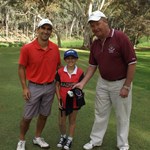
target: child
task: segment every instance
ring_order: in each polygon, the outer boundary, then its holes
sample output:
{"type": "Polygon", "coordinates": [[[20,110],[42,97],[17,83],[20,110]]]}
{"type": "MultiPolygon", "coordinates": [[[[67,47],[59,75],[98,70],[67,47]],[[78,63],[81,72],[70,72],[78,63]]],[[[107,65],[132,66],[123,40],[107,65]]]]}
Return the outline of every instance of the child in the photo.
{"type": "Polygon", "coordinates": [[[77,98],[74,96],[72,91],[70,91],[75,84],[83,79],[84,75],[84,73],[81,69],[76,66],[76,63],[78,59],[78,55],[76,51],[71,49],[69,50],[67,50],[64,54],[64,59],[66,63],[66,66],[63,67],[58,70],[56,77],[56,94],[58,99],[59,105],[59,111],[60,109],[59,118],[59,127],[61,134],[60,140],[57,145],[57,147],[62,148],[66,149],[64,150],[69,150],[71,147],[72,142],[75,129],[77,113],[80,108],[77,104],[77,98]],[[69,104],[72,99],[72,111],[67,114],[66,115],[67,109],[68,109],[66,105],[67,105],[68,95],[70,96],[69,104]],[[68,116],[69,122],[69,136],[67,137],[66,131],[67,129],[66,124],[66,120],[68,116]]]}

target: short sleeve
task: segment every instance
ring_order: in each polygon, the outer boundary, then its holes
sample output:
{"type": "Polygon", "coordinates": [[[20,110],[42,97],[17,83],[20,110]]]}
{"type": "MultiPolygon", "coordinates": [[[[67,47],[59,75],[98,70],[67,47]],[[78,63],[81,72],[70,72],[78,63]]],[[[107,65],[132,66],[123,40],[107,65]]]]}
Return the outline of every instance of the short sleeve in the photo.
{"type": "Polygon", "coordinates": [[[56,81],[60,82],[60,76],[58,72],[57,71],[55,78],[56,81]]]}
{"type": "Polygon", "coordinates": [[[80,77],[79,79],[79,83],[84,77],[84,72],[83,72],[80,77]]]}

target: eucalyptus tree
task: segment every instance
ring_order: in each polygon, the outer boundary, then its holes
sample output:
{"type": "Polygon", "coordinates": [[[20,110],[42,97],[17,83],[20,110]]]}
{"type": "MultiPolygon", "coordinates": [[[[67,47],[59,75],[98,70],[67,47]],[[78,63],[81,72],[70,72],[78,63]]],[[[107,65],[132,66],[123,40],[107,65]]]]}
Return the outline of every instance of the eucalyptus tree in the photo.
{"type": "MultiPolygon", "coordinates": [[[[88,15],[92,12],[90,11],[100,10],[104,12],[108,17],[111,26],[123,31],[127,33],[134,45],[135,45],[140,37],[144,35],[149,36],[150,34],[150,0],[125,0],[127,1],[121,0],[89,0],[85,1],[81,0],[71,0],[69,1],[71,4],[72,2],[73,7],[78,9],[78,13],[76,18],[80,23],[84,39],[83,46],[84,47],[88,47],[89,40],[91,36],[91,33],[88,27],[87,21],[88,15]]],[[[73,8],[72,12],[73,14],[77,14],[76,13],[73,8]]],[[[68,2],[67,0],[63,2],[68,2]]]]}
{"type": "MultiPolygon", "coordinates": [[[[47,9],[53,1],[51,0],[25,0],[27,1],[21,0],[1,0],[0,3],[0,18],[2,26],[6,28],[6,34],[8,37],[8,33],[10,33],[8,29],[11,29],[11,31],[15,31],[16,32],[20,31],[20,32],[25,34],[31,38],[34,38],[35,34],[34,33],[36,26],[36,25],[39,20],[40,19],[46,17],[49,13],[49,9],[47,9]],[[33,34],[30,34],[31,33],[33,34]]],[[[16,34],[18,33],[14,33],[14,35],[16,34]]]]}
{"type": "Polygon", "coordinates": [[[8,38],[9,28],[10,22],[11,24],[11,19],[13,19],[13,15],[14,13],[12,5],[12,1],[11,0],[7,0],[5,1],[1,0],[0,3],[0,16],[1,26],[3,30],[1,30],[6,32],[4,33],[3,33],[6,37],[7,40],[8,38]]]}
{"type": "Polygon", "coordinates": [[[30,23],[30,26],[32,23],[32,38],[36,37],[35,36],[34,32],[36,28],[37,22],[39,22],[39,20],[43,18],[47,18],[51,20],[53,22],[54,26],[54,32],[57,37],[59,47],[60,45],[61,47],[61,42],[60,38],[59,33],[57,30],[57,25],[55,25],[55,19],[56,19],[55,17],[57,13],[59,10],[57,3],[57,1],[51,0],[26,0],[25,7],[26,5],[26,13],[27,13],[29,17],[27,18],[29,23],[30,23]]]}
{"type": "Polygon", "coordinates": [[[59,1],[60,8],[62,8],[62,10],[60,10],[61,14],[61,16],[65,16],[63,18],[64,23],[65,21],[64,27],[66,32],[68,33],[70,33],[66,35],[70,37],[72,36],[75,37],[83,37],[84,39],[83,43],[83,47],[86,47],[87,49],[89,42],[89,29],[87,25],[87,20],[89,12],[89,10],[93,7],[91,7],[94,0],[86,0],[88,1],[80,0],[61,0],[63,1],[59,1]]]}
{"type": "Polygon", "coordinates": [[[19,0],[0,0],[0,21],[1,29],[5,29],[5,35],[9,36],[10,30],[17,33],[21,32],[31,39],[35,37],[35,30],[37,22],[42,18],[48,18],[53,21],[54,27],[54,36],[56,35],[58,41],[58,45],[61,46],[61,38],[83,37],[83,47],[88,48],[92,34],[89,28],[87,21],[89,15],[92,11],[99,10],[103,11],[108,17],[111,26],[125,32],[129,35],[133,42],[135,44],[139,38],[143,35],[149,36],[150,32],[150,0],[117,0],[60,0],[19,0]]]}
{"type": "Polygon", "coordinates": [[[83,39],[83,48],[89,48],[91,41],[91,40],[93,37],[92,33],[90,29],[87,20],[88,22],[88,17],[91,13],[93,11],[100,10],[104,10],[111,4],[112,0],[87,0],[86,2],[82,0],[73,0],[76,4],[76,5],[78,8],[80,12],[80,16],[81,20],[80,21],[82,25],[83,37],[84,41],[83,39]]]}
{"type": "Polygon", "coordinates": [[[69,23],[65,23],[65,27],[66,31],[68,30],[68,26],[67,26],[68,24],[70,28],[69,37],[74,36],[75,38],[75,36],[79,37],[83,37],[83,48],[88,48],[89,46],[92,35],[92,34],[89,27],[87,20],[88,20],[88,17],[92,11],[98,10],[102,10],[105,11],[108,6],[114,1],[112,0],[75,0],[61,0],[63,1],[59,1],[58,3],[62,9],[60,11],[63,17],[64,16],[66,17],[62,20],[66,20],[64,21],[69,23]]]}
{"type": "MultiPolygon", "coordinates": [[[[18,37],[18,34],[19,30],[17,29],[21,28],[22,24],[23,21],[24,23],[24,16],[26,16],[26,13],[24,11],[24,1],[18,0],[2,0],[0,1],[2,5],[0,7],[2,9],[0,9],[1,14],[0,15],[3,27],[7,28],[6,29],[6,36],[7,38],[11,36],[9,34],[13,35],[15,37],[16,34],[18,37]]],[[[19,33],[22,34],[22,33],[23,32],[19,33]]],[[[22,35],[20,36],[21,38],[22,36],[22,35]]]]}
{"type": "Polygon", "coordinates": [[[111,26],[112,26],[127,33],[134,45],[136,45],[138,41],[139,38],[144,35],[149,36],[150,34],[150,1],[148,0],[129,0],[123,1],[125,0],[119,0],[121,1],[114,0],[112,4],[109,6],[107,10],[106,10],[109,17],[110,22],[111,26]]]}
{"type": "Polygon", "coordinates": [[[26,27],[27,31],[27,36],[28,35],[31,37],[29,38],[34,38],[35,36],[35,31],[37,23],[41,19],[47,17],[48,13],[47,8],[51,3],[53,1],[47,0],[25,0],[27,1],[22,1],[23,3],[22,7],[21,11],[22,9],[22,14],[19,15],[22,16],[22,19],[20,19],[21,23],[20,24],[20,28],[24,27],[22,26],[26,27]],[[29,30],[31,32],[32,30],[32,35],[30,34],[28,34],[29,30]]]}

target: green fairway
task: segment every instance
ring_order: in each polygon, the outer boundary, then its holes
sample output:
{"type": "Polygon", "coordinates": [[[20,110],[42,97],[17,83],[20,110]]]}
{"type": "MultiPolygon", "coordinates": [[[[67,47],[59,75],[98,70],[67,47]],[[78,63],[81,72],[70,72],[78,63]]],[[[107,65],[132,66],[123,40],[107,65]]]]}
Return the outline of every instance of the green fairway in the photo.
{"type": "MultiPolygon", "coordinates": [[[[0,150],[15,150],[18,141],[19,129],[19,125],[23,110],[24,102],[22,95],[22,91],[17,72],[18,66],[19,48],[10,47],[4,48],[0,47],[0,150]]],[[[137,51],[138,62],[134,81],[133,92],[133,107],[131,117],[130,133],[129,136],[130,150],[150,150],[150,86],[150,51],[137,51]]],[[[89,82],[86,86],[84,90],[85,94],[86,105],[79,111],[77,121],[75,134],[74,141],[72,146],[72,150],[82,150],[82,145],[89,141],[89,137],[94,119],[94,104],[96,81],[97,83],[98,70],[93,78],[89,82]]],[[[56,147],[59,137],[58,118],[58,114],[57,99],[55,98],[51,115],[48,119],[46,126],[42,135],[49,144],[50,142],[51,150],[60,150],[56,147]]],[[[102,147],[93,148],[95,150],[117,150],[116,145],[116,127],[114,111],[113,111],[110,117],[110,119],[107,132],[106,133],[102,147]]],[[[29,130],[26,137],[27,145],[27,150],[37,150],[41,149],[32,144],[32,139],[34,136],[36,119],[33,119],[29,130]]],[[[80,66],[85,72],[88,64],[89,51],[78,51],[79,57],[78,64],[79,68],[80,66]]],[[[63,58],[63,54],[64,50],[65,49],[61,50],[62,61],[64,64],[63,58]]]]}

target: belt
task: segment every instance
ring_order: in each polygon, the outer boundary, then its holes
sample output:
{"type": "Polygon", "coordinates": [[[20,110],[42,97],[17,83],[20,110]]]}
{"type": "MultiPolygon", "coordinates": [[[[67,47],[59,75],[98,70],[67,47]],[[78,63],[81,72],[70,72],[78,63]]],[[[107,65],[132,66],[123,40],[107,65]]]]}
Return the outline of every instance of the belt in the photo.
{"type": "Polygon", "coordinates": [[[38,83],[30,81],[29,82],[36,85],[48,85],[53,83],[55,81],[50,82],[40,83],[38,83]]]}

